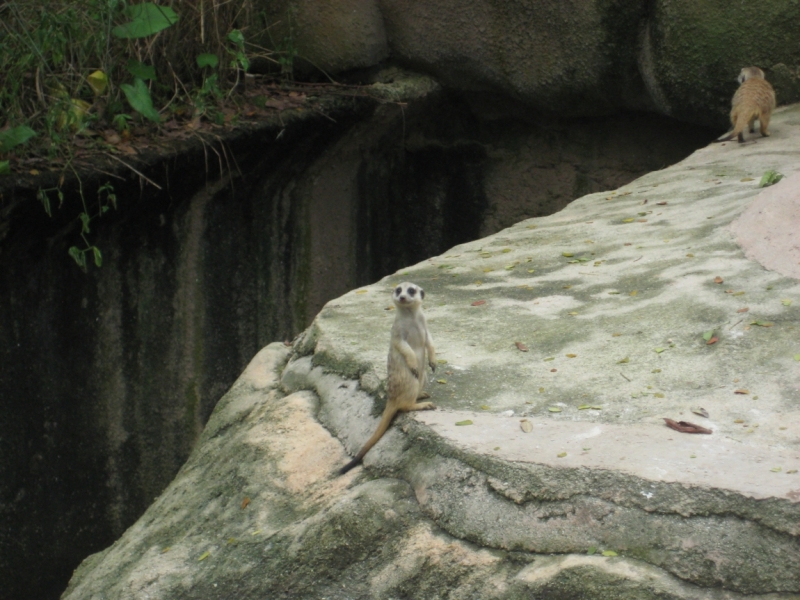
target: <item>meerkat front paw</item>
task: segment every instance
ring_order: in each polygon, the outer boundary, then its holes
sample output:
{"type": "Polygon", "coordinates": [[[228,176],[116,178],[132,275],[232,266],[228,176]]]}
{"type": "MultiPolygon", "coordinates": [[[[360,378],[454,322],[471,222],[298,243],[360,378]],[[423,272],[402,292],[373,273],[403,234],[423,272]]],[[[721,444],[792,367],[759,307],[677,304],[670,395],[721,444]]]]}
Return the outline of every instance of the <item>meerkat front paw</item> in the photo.
{"type": "Polygon", "coordinates": [[[428,363],[433,373],[434,372],[435,374],[436,368],[436,363],[432,361],[431,361],[428,363]]]}
{"type": "Polygon", "coordinates": [[[415,379],[419,379],[419,373],[417,369],[415,368],[410,368],[410,370],[415,379]]]}

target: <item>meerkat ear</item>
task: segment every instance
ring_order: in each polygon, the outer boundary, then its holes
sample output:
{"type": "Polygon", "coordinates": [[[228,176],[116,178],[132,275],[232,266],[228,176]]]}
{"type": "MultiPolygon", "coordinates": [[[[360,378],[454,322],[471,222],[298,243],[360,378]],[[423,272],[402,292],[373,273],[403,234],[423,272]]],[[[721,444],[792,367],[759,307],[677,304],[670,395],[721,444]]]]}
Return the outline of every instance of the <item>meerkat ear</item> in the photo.
{"type": "Polygon", "coordinates": [[[423,301],[425,297],[425,292],[421,287],[420,290],[420,297],[423,301]]]}

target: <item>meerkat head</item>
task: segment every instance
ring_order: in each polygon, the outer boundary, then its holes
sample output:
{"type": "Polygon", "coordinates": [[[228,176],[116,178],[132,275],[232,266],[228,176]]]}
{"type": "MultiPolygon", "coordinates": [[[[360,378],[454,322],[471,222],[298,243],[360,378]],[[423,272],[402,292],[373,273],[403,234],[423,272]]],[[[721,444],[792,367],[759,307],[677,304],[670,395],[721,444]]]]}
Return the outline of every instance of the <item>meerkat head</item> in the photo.
{"type": "Polygon", "coordinates": [[[408,307],[421,304],[421,303],[425,296],[425,293],[423,289],[417,285],[409,282],[404,282],[397,285],[393,291],[393,301],[398,308],[403,307],[408,307]]]}
{"type": "Polygon", "coordinates": [[[757,67],[746,67],[741,70],[739,75],[737,79],[740,84],[747,80],[759,78],[763,79],[764,75],[763,71],[757,67]]]}

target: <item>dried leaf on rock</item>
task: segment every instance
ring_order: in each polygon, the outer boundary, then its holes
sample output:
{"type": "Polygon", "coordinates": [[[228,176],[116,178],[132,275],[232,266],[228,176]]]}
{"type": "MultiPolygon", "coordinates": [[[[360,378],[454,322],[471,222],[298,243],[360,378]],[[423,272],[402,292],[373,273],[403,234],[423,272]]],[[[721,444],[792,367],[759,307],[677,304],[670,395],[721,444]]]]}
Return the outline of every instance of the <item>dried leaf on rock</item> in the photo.
{"type": "Polygon", "coordinates": [[[461,420],[463,421],[456,422],[455,425],[458,426],[465,426],[472,425],[474,421],[470,420],[461,420]]]}
{"type": "Polygon", "coordinates": [[[528,433],[532,431],[533,427],[531,422],[526,419],[524,419],[520,421],[520,426],[523,432],[528,433]]]}
{"type": "Polygon", "coordinates": [[[524,343],[520,342],[515,342],[515,344],[518,349],[519,350],[523,352],[528,352],[529,350],[527,346],[524,343]]]}
{"type": "Polygon", "coordinates": [[[693,413],[703,417],[708,418],[709,416],[708,412],[704,408],[698,407],[697,407],[690,409],[693,413]]]}
{"type": "Polygon", "coordinates": [[[682,433],[703,434],[711,434],[712,430],[703,427],[689,422],[681,421],[677,422],[668,418],[664,418],[666,425],[672,429],[682,433]]]}

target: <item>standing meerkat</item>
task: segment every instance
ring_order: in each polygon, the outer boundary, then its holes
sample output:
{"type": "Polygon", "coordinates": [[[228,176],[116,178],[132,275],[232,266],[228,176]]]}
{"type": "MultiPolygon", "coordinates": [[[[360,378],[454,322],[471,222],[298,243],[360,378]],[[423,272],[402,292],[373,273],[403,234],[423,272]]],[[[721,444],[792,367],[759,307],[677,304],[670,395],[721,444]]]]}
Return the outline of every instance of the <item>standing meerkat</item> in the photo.
{"type": "Polygon", "coordinates": [[[738,77],[740,85],[732,99],[732,109],[730,114],[733,130],[719,138],[715,141],[721,142],[730,140],[736,137],[739,143],[744,142],[743,132],[748,125],[750,133],[754,133],[754,122],[757,118],[760,123],[760,131],[762,136],[769,136],[768,127],[772,111],[776,105],[776,98],[774,90],[770,83],[765,80],[763,71],[757,67],[747,67],[742,69],[738,77]]]}
{"type": "Polygon", "coordinates": [[[434,409],[432,402],[417,402],[418,399],[429,397],[423,393],[427,378],[425,367],[426,362],[435,372],[435,351],[422,308],[422,302],[425,296],[424,290],[415,284],[404,281],[393,290],[393,301],[397,311],[391,331],[390,345],[387,362],[388,379],[387,390],[387,403],[380,422],[375,432],[351,462],[340,469],[339,473],[344,474],[359,464],[367,452],[377,443],[387,430],[397,413],[417,410],[434,409]]]}

